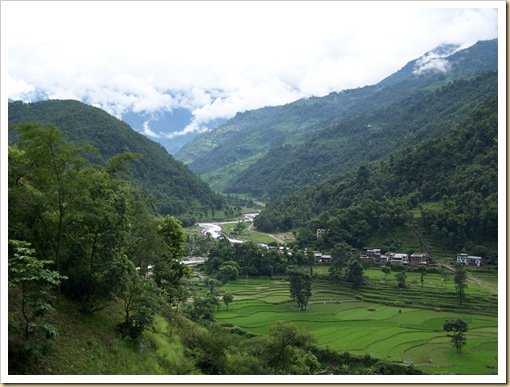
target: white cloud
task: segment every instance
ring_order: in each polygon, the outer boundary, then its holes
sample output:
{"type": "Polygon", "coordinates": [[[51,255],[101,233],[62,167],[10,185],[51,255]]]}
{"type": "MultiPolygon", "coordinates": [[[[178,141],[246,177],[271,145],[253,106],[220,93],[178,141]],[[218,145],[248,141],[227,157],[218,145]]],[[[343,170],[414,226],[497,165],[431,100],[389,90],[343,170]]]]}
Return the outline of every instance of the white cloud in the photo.
{"type": "Polygon", "coordinates": [[[151,130],[149,125],[149,121],[145,121],[143,124],[143,133],[148,136],[155,138],[160,138],[160,136],[151,130]]]}
{"type": "MultiPolygon", "coordinates": [[[[205,130],[208,121],[218,118],[230,118],[238,112],[263,106],[284,104],[309,95],[321,96],[332,92],[376,83],[442,42],[470,45],[478,40],[496,38],[498,30],[498,13],[506,10],[495,2],[385,2],[311,1],[231,2],[202,1],[150,2],[137,1],[119,2],[53,2],[30,2],[29,8],[24,2],[2,2],[2,50],[8,49],[8,74],[7,91],[9,98],[31,100],[40,91],[52,98],[73,98],[101,107],[120,118],[126,111],[142,112],[151,115],[181,107],[193,111],[193,123],[181,132],[205,130]]],[[[430,61],[430,65],[445,65],[438,61],[430,61]]]]}

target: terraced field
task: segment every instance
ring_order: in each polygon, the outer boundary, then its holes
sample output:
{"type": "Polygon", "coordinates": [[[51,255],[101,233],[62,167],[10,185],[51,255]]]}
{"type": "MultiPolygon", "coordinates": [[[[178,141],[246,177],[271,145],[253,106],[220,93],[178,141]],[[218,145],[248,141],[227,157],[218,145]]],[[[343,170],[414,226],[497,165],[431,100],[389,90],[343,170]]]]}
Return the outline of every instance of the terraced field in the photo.
{"type": "MultiPolygon", "coordinates": [[[[380,270],[370,270],[365,273],[371,278],[371,285],[355,292],[346,284],[334,284],[324,280],[313,280],[313,293],[306,311],[298,311],[297,304],[290,299],[289,286],[285,278],[261,279],[241,279],[234,283],[225,285],[225,289],[235,296],[227,311],[225,307],[216,313],[216,319],[222,323],[235,325],[256,334],[266,334],[270,325],[279,320],[290,321],[315,333],[319,345],[335,350],[374,357],[390,361],[412,363],[417,368],[432,374],[498,374],[498,334],[497,297],[493,296],[492,289],[476,283],[469,283],[467,299],[462,306],[456,300],[453,280],[445,286],[439,275],[428,274],[422,287],[417,273],[408,273],[409,289],[399,290],[394,279],[390,274],[386,282],[380,270]],[[458,356],[442,329],[443,322],[461,317],[468,324],[467,343],[458,356]]],[[[484,282],[494,283],[493,276],[485,274],[484,282]]]]}

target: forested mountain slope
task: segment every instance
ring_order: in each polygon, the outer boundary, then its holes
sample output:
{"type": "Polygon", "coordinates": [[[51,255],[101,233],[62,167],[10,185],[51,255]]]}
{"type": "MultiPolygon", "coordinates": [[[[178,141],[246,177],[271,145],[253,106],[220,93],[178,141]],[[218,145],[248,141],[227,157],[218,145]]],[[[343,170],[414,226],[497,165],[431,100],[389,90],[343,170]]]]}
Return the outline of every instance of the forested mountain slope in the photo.
{"type": "Polygon", "coordinates": [[[182,215],[188,212],[199,212],[203,208],[209,209],[213,207],[220,208],[223,204],[223,199],[211,190],[207,184],[194,174],[181,162],[176,160],[160,145],[135,131],[125,123],[119,120],[100,109],[72,100],[51,100],[34,103],[10,102],[8,106],[8,118],[10,127],[9,142],[13,143],[16,139],[15,126],[20,123],[29,122],[44,124],[53,123],[64,132],[68,140],[79,145],[92,145],[100,151],[91,161],[103,165],[105,160],[119,153],[126,152],[138,153],[142,155],[141,160],[132,162],[129,166],[133,174],[134,181],[147,193],[154,196],[153,204],[156,210],[162,214],[182,215]]]}
{"type": "MultiPolygon", "coordinates": [[[[297,153],[310,142],[314,140],[322,129],[336,125],[342,120],[349,120],[395,103],[422,89],[433,90],[454,80],[472,76],[480,71],[497,70],[497,40],[479,42],[468,49],[460,50],[452,46],[441,46],[410,62],[400,70],[375,85],[329,94],[328,96],[303,99],[283,106],[271,107],[240,113],[223,125],[209,132],[201,134],[181,149],[175,156],[189,165],[191,170],[202,176],[215,190],[238,192],[247,189],[240,180],[249,181],[248,177],[252,172],[243,173],[257,162],[263,163],[253,167],[253,171],[263,166],[265,157],[281,160],[282,147],[291,146],[297,153]]],[[[258,182],[247,188],[256,188],[258,182]]],[[[300,187],[300,183],[290,191],[300,187]]]]}
{"type": "Polygon", "coordinates": [[[297,229],[298,233],[306,233],[315,239],[315,230],[319,228],[329,229],[325,242],[330,246],[343,241],[357,247],[362,247],[373,233],[391,230],[400,226],[416,224],[430,235],[439,238],[453,250],[463,249],[494,252],[493,246],[497,245],[498,215],[497,142],[498,117],[497,94],[493,93],[466,114],[459,124],[452,125],[447,135],[437,138],[431,138],[393,153],[388,158],[363,165],[342,175],[336,175],[319,184],[311,185],[265,208],[255,220],[256,227],[263,231],[297,229]]]}
{"type": "Polygon", "coordinates": [[[408,97],[359,115],[332,122],[321,131],[311,135],[307,143],[297,146],[286,145],[275,148],[234,179],[227,188],[226,192],[246,193],[271,200],[275,200],[295,191],[308,184],[320,181],[329,175],[347,171],[361,164],[382,158],[402,147],[407,147],[425,140],[443,135],[483,98],[497,91],[498,78],[496,72],[485,72],[468,79],[457,80],[433,91],[421,90],[408,97]]]}

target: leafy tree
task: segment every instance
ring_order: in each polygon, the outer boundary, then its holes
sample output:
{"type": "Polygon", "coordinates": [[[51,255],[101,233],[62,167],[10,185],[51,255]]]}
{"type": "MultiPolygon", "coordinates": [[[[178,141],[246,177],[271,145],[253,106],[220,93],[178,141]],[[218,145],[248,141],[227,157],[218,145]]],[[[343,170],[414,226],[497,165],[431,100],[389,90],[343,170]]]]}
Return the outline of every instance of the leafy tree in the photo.
{"type": "MultiPolygon", "coordinates": [[[[11,152],[11,156],[16,156],[9,162],[14,164],[21,161],[21,165],[13,165],[11,169],[11,181],[20,187],[21,177],[18,170],[22,166],[28,167],[23,175],[26,188],[24,194],[32,196],[33,207],[30,215],[37,217],[37,222],[31,227],[37,227],[37,231],[40,235],[38,239],[46,241],[46,245],[41,242],[35,247],[43,254],[48,247],[52,250],[57,272],[61,273],[61,267],[62,259],[65,248],[65,234],[71,225],[78,220],[78,210],[82,202],[84,183],[80,171],[85,162],[80,155],[91,148],[80,148],[73,145],[64,140],[62,132],[54,125],[43,126],[36,124],[27,123],[19,126],[20,137],[16,146],[20,152],[11,152]]],[[[10,211],[17,210],[9,206],[10,211]]]]}
{"type": "MultiPolygon", "coordinates": [[[[10,248],[8,266],[9,272],[9,278],[8,283],[10,287],[16,287],[20,289],[20,295],[21,299],[20,310],[23,321],[23,333],[26,339],[30,334],[31,330],[36,326],[36,321],[47,313],[55,311],[50,302],[51,294],[51,290],[60,284],[61,281],[67,279],[66,277],[61,275],[57,272],[45,267],[51,265],[53,261],[41,260],[34,256],[36,250],[31,248],[29,242],[14,240],[9,240],[9,246],[10,248]]],[[[47,324],[42,326],[49,332],[54,332],[54,328],[47,324]]]]}
{"type": "Polygon", "coordinates": [[[464,265],[458,263],[455,265],[455,269],[454,278],[455,286],[458,298],[461,305],[465,299],[465,289],[468,287],[467,282],[467,272],[464,265]]]}
{"type": "Polygon", "coordinates": [[[468,324],[460,318],[455,320],[451,320],[446,321],[443,325],[443,331],[448,332],[448,337],[450,337],[452,342],[456,349],[457,354],[461,354],[461,349],[466,343],[466,336],[465,334],[468,330],[468,324]]]}
{"type": "Polygon", "coordinates": [[[362,264],[356,259],[352,259],[348,264],[346,277],[347,281],[351,283],[353,289],[358,289],[363,286],[364,282],[364,268],[362,264]]]}
{"type": "Polygon", "coordinates": [[[170,252],[172,259],[179,259],[183,257],[184,251],[184,247],[186,240],[185,234],[181,224],[174,216],[167,215],[161,222],[157,229],[160,234],[165,242],[168,250],[170,252]]]}
{"type": "Polygon", "coordinates": [[[238,235],[242,233],[243,233],[246,228],[246,224],[244,222],[240,221],[236,224],[236,225],[233,231],[234,234],[238,235]]]}
{"type": "Polygon", "coordinates": [[[332,263],[328,270],[330,278],[337,280],[343,277],[345,268],[350,257],[349,253],[351,248],[348,244],[344,242],[336,243],[331,252],[332,263]]]}
{"type": "Polygon", "coordinates": [[[46,340],[58,334],[55,327],[42,319],[47,314],[55,311],[51,303],[52,291],[61,281],[67,279],[57,272],[46,267],[54,262],[47,260],[41,260],[34,256],[35,251],[27,241],[9,240],[9,256],[8,263],[9,277],[8,281],[9,289],[9,369],[10,373],[24,373],[43,353],[46,344],[46,340]],[[18,315],[11,305],[19,305],[19,311],[21,324],[18,325],[14,323],[17,319],[18,315]],[[19,334],[21,338],[18,344],[15,339],[19,334]]]}
{"type": "Polygon", "coordinates": [[[223,300],[226,306],[227,306],[227,311],[228,309],[229,304],[233,301],[234,297],[231,293],[225,293],[223,296],[223,300]]]}
{"type": "Polygon", "coordinates": [[[225,261],[220,267],[217,274],[218,279],[224,283],[228,282],[229,281],[235,281],[239,276],[239,267],[236,261],[225,261]]]}
{"type": "Polygon", "coordinates": [[[424,278],[427,273],[427,268],[424,266],[419,266],[417,269],[417,270],[420,274],[420,279],[422,287],[423,289],[424,283],[424,278]]]}
{"type": "Polygon", "coordinates": [[[398,287],[401,288],[405,288],[406,286],[407,275],[405,271],[401,271],[395,275],[395,277],[398,283],[398,287]]]}
{"type": "Polygon", "coordinates": [[[309,273],[304,271],[295,269],[288,270],[288,275],[291,299],[296,300],[300,310],[306,310],[307,305],[308,301],[312,294],[312,279],[309,273]]]}
{"type": "Polygon", "coordinates": [[[248,340],[243,344],[248,346],[248,354],[261,360],[265,367],[273,374],[315,374],[320,365],[316,357],[310,352],[306,348],[316,342],[316,337],[306,330],[298,327],[293,323],[288,323],[278,320],[275,324],[269,327],[269,336],[256,337],[248,340]]]}
{"type": "Polygon", "coordinates": [[[152,326],[154,316],[158,313],[161,307],[161,292],[152,278],[145,278],[136,271],[134,265],[130,263],[121,283],[119,284],[117,292],[117,297],[122,303],[124,310],[124,321],[117,326],[117,329],[121,334],[123,338],[128,336],[132,339],[138,339],[142,335],[144,330],[152,326]]]}
{"type": "Polygon", "coordinates": [[[209,294],[210,295],[202,296],[196,295],[194,296],[192,304],[189,304],[183,309],[185,314],[192,320],[197,322],[202,321],[214,321],[214,310],[216,307],[216,303],[217,301],[215,297],[209,294]]]}
{"type": "Polygon", "coordinates": [[[386,282],[387,275],[391,273],[392,270],[390,266],[384,265],[382,267],[381,265],[381,270],[385,275],[384,279],[385,279],[386,282]]]}

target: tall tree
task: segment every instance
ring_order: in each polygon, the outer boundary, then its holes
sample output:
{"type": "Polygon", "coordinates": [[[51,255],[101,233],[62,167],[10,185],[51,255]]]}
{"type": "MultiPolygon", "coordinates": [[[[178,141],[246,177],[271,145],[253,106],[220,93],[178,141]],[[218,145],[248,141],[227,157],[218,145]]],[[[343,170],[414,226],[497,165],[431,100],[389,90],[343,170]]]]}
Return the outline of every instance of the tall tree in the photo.
{"type": "Polygon", "coordinates": [[[331,253],[332,257],[332,264],[329,268],[329,274],[331,278],[336,279],[343,277],[345,266],[346,268],[349,257],[350,248],[351,248],[348,244],[344,242],[336,243],[331,253]]]}
{"type": "Polygon", "coordinates": [[[461,349],[466,343],[466,336],[465,334],[468,330],[468,326],[466,322],[461,319],[455,319],[457,320],[446,321],[443,325],[443,331],[448,332],[448,337],[450,337],[452,342],[456,349],[457,354],[461,354],[461,349]]]}
{"type": "MultiPolygon", "coordinates": [[[[17,287],[20,291],[20,310],[23,321],[23,336],[28,337],[31,331],[31,327],[35,326],[36,321],[46,313],[55,311],[50,301],[51,295],[51,290],[57,286],[61,281],[67,279],[57,272],[46,267],[52,263],[52,261],[38,259],[35,255],[35,251],[28,242],[15,240],[9,240],[9,258],[8,262],[9,278],[8,283],[10,287],[17,287]]],[[[46,329],[50,329],[49,325],[45,324],[46,329]]]]}
{"type": "Polygon", "coordinates": [[[384,274],[385,275],[384,279],[386,282],[387,275],[391,273],[392,270],[390,266],[384,265],[382,267],[381,265],[381,270],[384,274]]]}
{"type": "Polygon", "coordinates": [[[424,283],[424,277],[427,273],[427,268],[424,266],[419,266],[418,269],[417,269],[420,274],[420,279],[422,287],[423,289],[424,283]]]}
{"type": "Polygon", "coordinates": [[[288,275],[291,298],[294,300],[296,300],[300,310],[306,310],[307,305],[308,301],[312,294],[312,278],[310,274],[304,271],[295,269],[288,270],[288,275]]]}
{"type": "MultiPolygon", "coordinates": [[[[42,255],[49,246],[53,251],[53,258],[57,272],[61,273],[61,266],[65,245],[65,233],[72,224],[79,221],[80,208],[84,191],[83,176],[80,172],[85,163],[81,155],[92,148],[79,148],[65,141],[62,132],[54,125],[43,126],[36,124],[27,123],[19,126],[20,138],[15,146],[20,152],[9,152],[13,159],[9,160],[10,164],[20,162],[26,168],[24,175],[20,176],[20,166],[13,165],[10,170],[12,187],[21,188],[20,179],[24,177],[25,188],[24,193],[32,198],[26,198],[25,202],[32,203],[31,214],[33,218],[32,228],[36,234],[34,239],[37,243],[37,249],[42,255]]],[[[9,211],[16,211],[15,207],[9,206],[9,211]]]]}
{"type": "Polygon", "coordinates": [[[352,259],[348,264],[347,271],[347,275],[346,277],[347,281],[351,283],[353,289],[358,289],[363,286],[364,282],[364,268],[362,264],[356,259],[352,259]]]}

